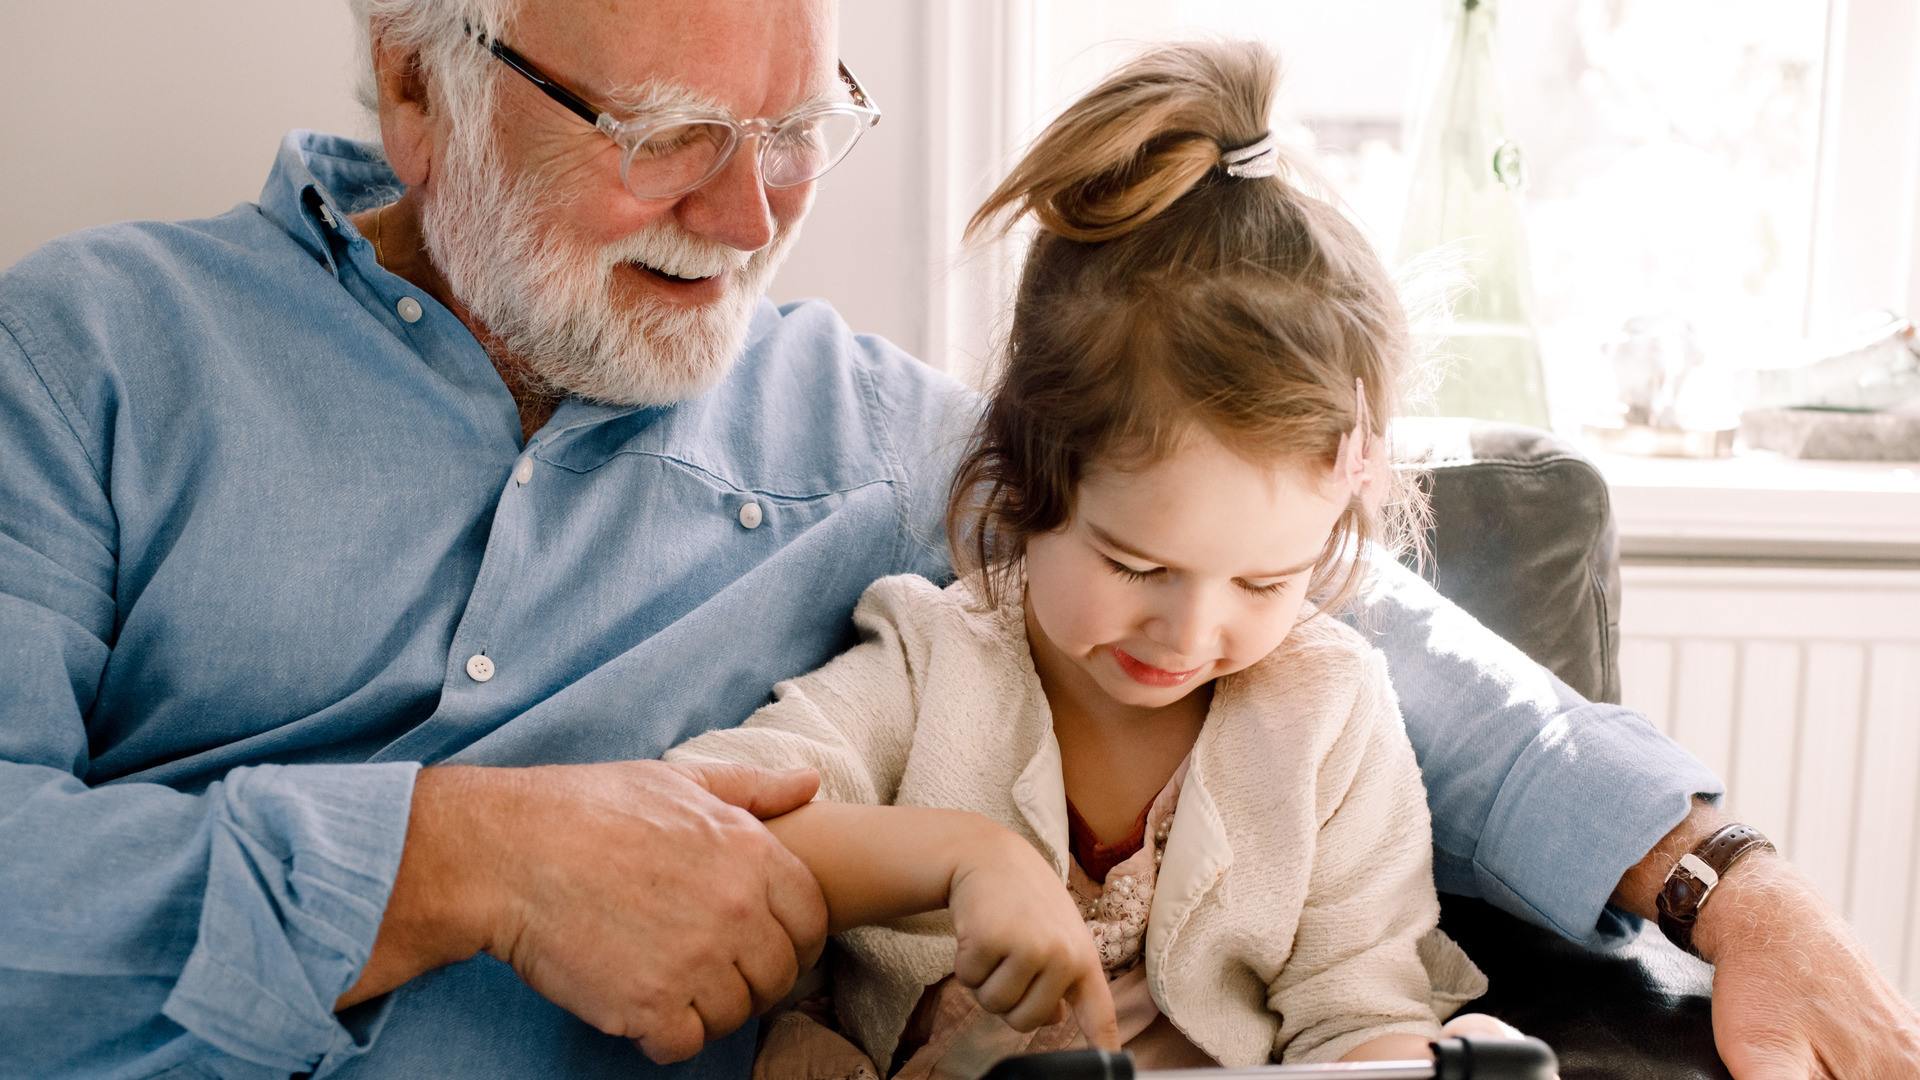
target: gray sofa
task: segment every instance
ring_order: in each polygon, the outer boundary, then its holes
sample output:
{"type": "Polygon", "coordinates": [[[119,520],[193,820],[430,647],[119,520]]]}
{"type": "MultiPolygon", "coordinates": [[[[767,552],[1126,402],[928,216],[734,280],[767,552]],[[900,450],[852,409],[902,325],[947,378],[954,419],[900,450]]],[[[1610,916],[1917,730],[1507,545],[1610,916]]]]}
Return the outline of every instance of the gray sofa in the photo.
{"type": "MultiPolygon", "coordinates": [[[[1620,701],[1618,618],[1620,591],[1616,537],[1605,483],[1596,467],[1569,444],[1545,432],[1509,425],[1457,420],[1414,420],[1396,429],[1396,452],[1425,464],[1433,512],[1427,575],[1437,589],[1591,700],[1620,701]]],[[[1596,955],[1475,899],[1442,896],[1442,925],[1490,976],[1490,993],[1466,1008],[1492,1013],[1549,1042],[1559,1055],[1563,1080],[1700,1080],[1729,1077],[1714,1048],[1709,1016],[1711,968],[1672,946],[1651,926],[1626,951],[1596,955]]]]}

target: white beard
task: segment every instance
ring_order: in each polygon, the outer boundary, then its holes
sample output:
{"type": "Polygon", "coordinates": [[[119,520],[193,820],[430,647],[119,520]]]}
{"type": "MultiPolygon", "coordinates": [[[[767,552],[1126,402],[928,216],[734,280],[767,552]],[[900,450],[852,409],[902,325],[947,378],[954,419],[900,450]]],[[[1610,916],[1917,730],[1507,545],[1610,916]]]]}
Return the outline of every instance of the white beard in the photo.
{"type": "Polygon", "coordinates": [[[509,174],[483,125],[456,125],[435,196],[422,210],[422,228],[428,251],[454,294],[496,339],[495,347],[523,367],[542,389],[614,404],[665,404],[698,396],[722,380],[741,350],[754,306],[798,234],[797,225],[780,227],[770,243],[751,254],[692,234],[666,214],[618,242],[596,249],[566,242],[536,225],[539,210],[561,201],[544,182],[509,174]],[[633,261],[683,278],[731,273],[722,298],[697,307],[670,305],[654,297],[617,301],[612,292],[614,270],[633,261]]]}

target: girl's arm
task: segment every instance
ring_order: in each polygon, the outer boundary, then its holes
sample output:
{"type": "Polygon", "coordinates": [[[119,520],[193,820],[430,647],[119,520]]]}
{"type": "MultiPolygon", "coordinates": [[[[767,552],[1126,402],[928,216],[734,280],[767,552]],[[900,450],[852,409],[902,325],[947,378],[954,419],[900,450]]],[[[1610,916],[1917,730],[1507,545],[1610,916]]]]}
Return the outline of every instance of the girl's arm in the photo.
{"type": "Polygon", "coordinates": [[[1028,1031],[1063,1017],[1069,1009],[1092,1046],[1119,1049],[1114,1007],[1092,938],[1058,875],[1025,840],[984,817],[958,810],[816,802],[765,824],[813,872],[828,906],[831,933],[942,908],[950,909],[957,941],[955,974],[987,1011],[998,1014],[1017,1030],[1028,1031]]]}

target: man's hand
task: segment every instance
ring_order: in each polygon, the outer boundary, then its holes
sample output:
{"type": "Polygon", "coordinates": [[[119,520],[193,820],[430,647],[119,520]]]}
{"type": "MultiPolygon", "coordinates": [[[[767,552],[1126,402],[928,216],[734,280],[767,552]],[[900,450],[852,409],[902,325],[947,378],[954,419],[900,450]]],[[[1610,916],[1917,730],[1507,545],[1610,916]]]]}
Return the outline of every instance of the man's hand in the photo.
{"type": "Polygon", "coordinates": [[[971,989],[983,1009],[1002,1016],[1016,1030],[1029,1031],[1063,1018],[1070,1009],[1090,1046],[1114,1050],[1120,1049],[1114,1003],[1095,943],[1069,894],[1053,870],[1029,844],[1010,833],[1001,830],[965,854],[952,877],[948,904],[958,940],[954,973],[961,984],[971,989]]]}
{"type": "Polygon", "coordinates": [[[1736,1080],[1920,1078],[1920,1015],[1879,973],[1843,920],[1794,867],[1775,855],[1751,855],[1732,867],[1703,905],[1694,933],[1695,946],[1715,965],[1712,1012],[1716,1046],[1736,1080]]]}
{"type": "Polygon", "coordinates": [[[657,1062],[680,1061],[777,1001],[818,957],[826,929],[826,908],[811,874],[756,819],[788,812],[811,798],[818,781],[811,773],[773,773],[737,766],[680,767],[646,761],[521,769],[433,768],[420,772],[399,875],[370,962],[339,1008],[385,992],[423,971],[485,951],[509,963],[532,988],[604,1032],[630,1037],[657,1062]]]}
{"type": "MultiPolygon", "coordinates": [[[[1700,909],[1692,937],[1696,947],[1714,967],[1712,1014],[1716,1047],[1735,1080],[1869,1080],[1920,1077],[1920,1014],[1879,974],[1844,921],[1799,872],[1778,855],[1762,853],[1745,856],[1726,872],[1700,909]]],[[[1703,802],[1622,880],[1613,902],[1650,920],[1655,917],[1654,900],[1668,871],[1681,856],[1729,820],[1703,802]]]]}

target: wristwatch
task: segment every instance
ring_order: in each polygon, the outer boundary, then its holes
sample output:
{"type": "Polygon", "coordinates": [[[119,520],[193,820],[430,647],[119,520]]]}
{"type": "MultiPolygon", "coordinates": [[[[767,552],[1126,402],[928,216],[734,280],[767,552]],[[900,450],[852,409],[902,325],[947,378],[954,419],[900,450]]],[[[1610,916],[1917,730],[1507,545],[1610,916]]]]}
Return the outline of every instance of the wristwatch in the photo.
{"type": "Polygon", "coordinates": [[[1656,902],[1659,927],[1671,941],[1693,955],[1700,956],[1692,941],[1692,933],[1701,907],[1718,884],[1720,879],[1738,860],[1756,851],[1777,849],[1758,830],[1743,824],[1732,824],[1721,828],[1679,859],[1666,878],[1656,902]]]}

